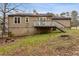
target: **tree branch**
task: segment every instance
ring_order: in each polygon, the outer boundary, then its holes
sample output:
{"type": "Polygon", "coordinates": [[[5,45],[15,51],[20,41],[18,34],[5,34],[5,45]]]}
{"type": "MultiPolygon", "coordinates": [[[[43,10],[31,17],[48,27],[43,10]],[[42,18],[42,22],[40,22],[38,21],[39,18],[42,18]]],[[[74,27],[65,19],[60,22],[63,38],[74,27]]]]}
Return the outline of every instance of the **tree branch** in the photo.
{"type": "Polygon", "coordinates": [[[13,10],[17,7],[21,5],[16,5],[16,6],[10,9],[5,13],[7,13],[13,10]]]}

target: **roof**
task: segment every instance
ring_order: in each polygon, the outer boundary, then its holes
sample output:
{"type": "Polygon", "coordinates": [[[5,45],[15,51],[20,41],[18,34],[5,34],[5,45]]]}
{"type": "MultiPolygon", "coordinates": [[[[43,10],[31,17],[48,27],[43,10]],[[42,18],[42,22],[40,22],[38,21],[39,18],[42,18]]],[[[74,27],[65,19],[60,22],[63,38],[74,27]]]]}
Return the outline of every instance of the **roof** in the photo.
{"type": "Polygon", "coordinates": [[[71,18],[69,17],[56,17],[58,18],[55,17],[51,19],[54,20],[71,20],[71,18]]]}
{"type": "Polygon", "coordinates": [[[38,14],[28,13],[24,14],[26,13],[20,13],[16,14],[10,14],[7,16],[24,16],[35,17],[52,17],[52,15],[44,14],[38,14]]]}
{"type": "Polygon", "coordinates": [[[52,16],[54,15],[46,14],[39,14],[27,13],[18,13],[14,14],[10,14],[7,16],[25,16],[34,17],[52,17],[53,20],[71,20],[71,18],[69,17],[53,17],[52,16]]]}

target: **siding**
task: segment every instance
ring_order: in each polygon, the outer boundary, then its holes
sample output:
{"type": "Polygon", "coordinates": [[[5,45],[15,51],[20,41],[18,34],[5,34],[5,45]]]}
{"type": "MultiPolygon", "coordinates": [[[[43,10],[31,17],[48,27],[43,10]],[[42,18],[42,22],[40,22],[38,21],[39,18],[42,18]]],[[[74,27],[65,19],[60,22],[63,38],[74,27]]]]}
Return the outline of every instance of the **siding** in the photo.
{"type": "MultiPolygon", "coordinates": [[[[26,17],[21,16],[21,23],[17,24],[14,23],[14,17],[12,16],[8,18],[8,20],[9,32],[13,32],[11,33],[15,35],[13,36],[19,36],[28,35],[32,35],[40,32],[35,28],[33,27],[33,23],[35,20],[39,20],[37,18],[39,17],[28,17],[29,19],[29,23],[26,23],[25,20],[26,17]]],[[[50,17],[46,17],[50,20],[52,19],[50,17]]]]}

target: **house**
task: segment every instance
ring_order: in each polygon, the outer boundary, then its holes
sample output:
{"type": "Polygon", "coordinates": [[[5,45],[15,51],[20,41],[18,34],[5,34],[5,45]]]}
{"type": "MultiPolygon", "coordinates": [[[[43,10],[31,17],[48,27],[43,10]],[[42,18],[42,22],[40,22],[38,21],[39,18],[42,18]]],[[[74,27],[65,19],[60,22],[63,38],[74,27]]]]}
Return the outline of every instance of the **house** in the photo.
{"type": "Polygon", "coordinates": [[[45,14],[31,13],[24,13],[26,14],[22,13],[17,13],[15,14],[9,14],[8,17],[8,31],[12,33],[13,34],[15,35],[13,36],[20,36],[27,35],[31,35],[44,32],[50,32],[52,28],[56,27],[58,29],[63,32],[64,32],[64,28],[70,28],[71,26],[71,18],[65,18],[57,17],[59,18],[53,17],[53,16],[49,14],[45,14]]]}

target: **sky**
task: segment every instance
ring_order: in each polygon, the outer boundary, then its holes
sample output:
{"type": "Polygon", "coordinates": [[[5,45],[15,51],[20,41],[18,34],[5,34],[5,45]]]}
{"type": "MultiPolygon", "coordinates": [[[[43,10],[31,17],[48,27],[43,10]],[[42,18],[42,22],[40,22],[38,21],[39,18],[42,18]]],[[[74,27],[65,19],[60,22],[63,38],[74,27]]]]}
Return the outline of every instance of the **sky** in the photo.
{"type": "Polygon", "coordinates": [[[74,10],[78,11],[79,14],[79,4],[77,3],[27,3],[23,4],[20,4],[22,5],[17,8],[23,10],[27,12],[32,12],[34,10],[38,11],[36,12],[45,13],[49,12],[53,13],[57,13],[68,12],[66,11],[70,12],[74,10]]]}

